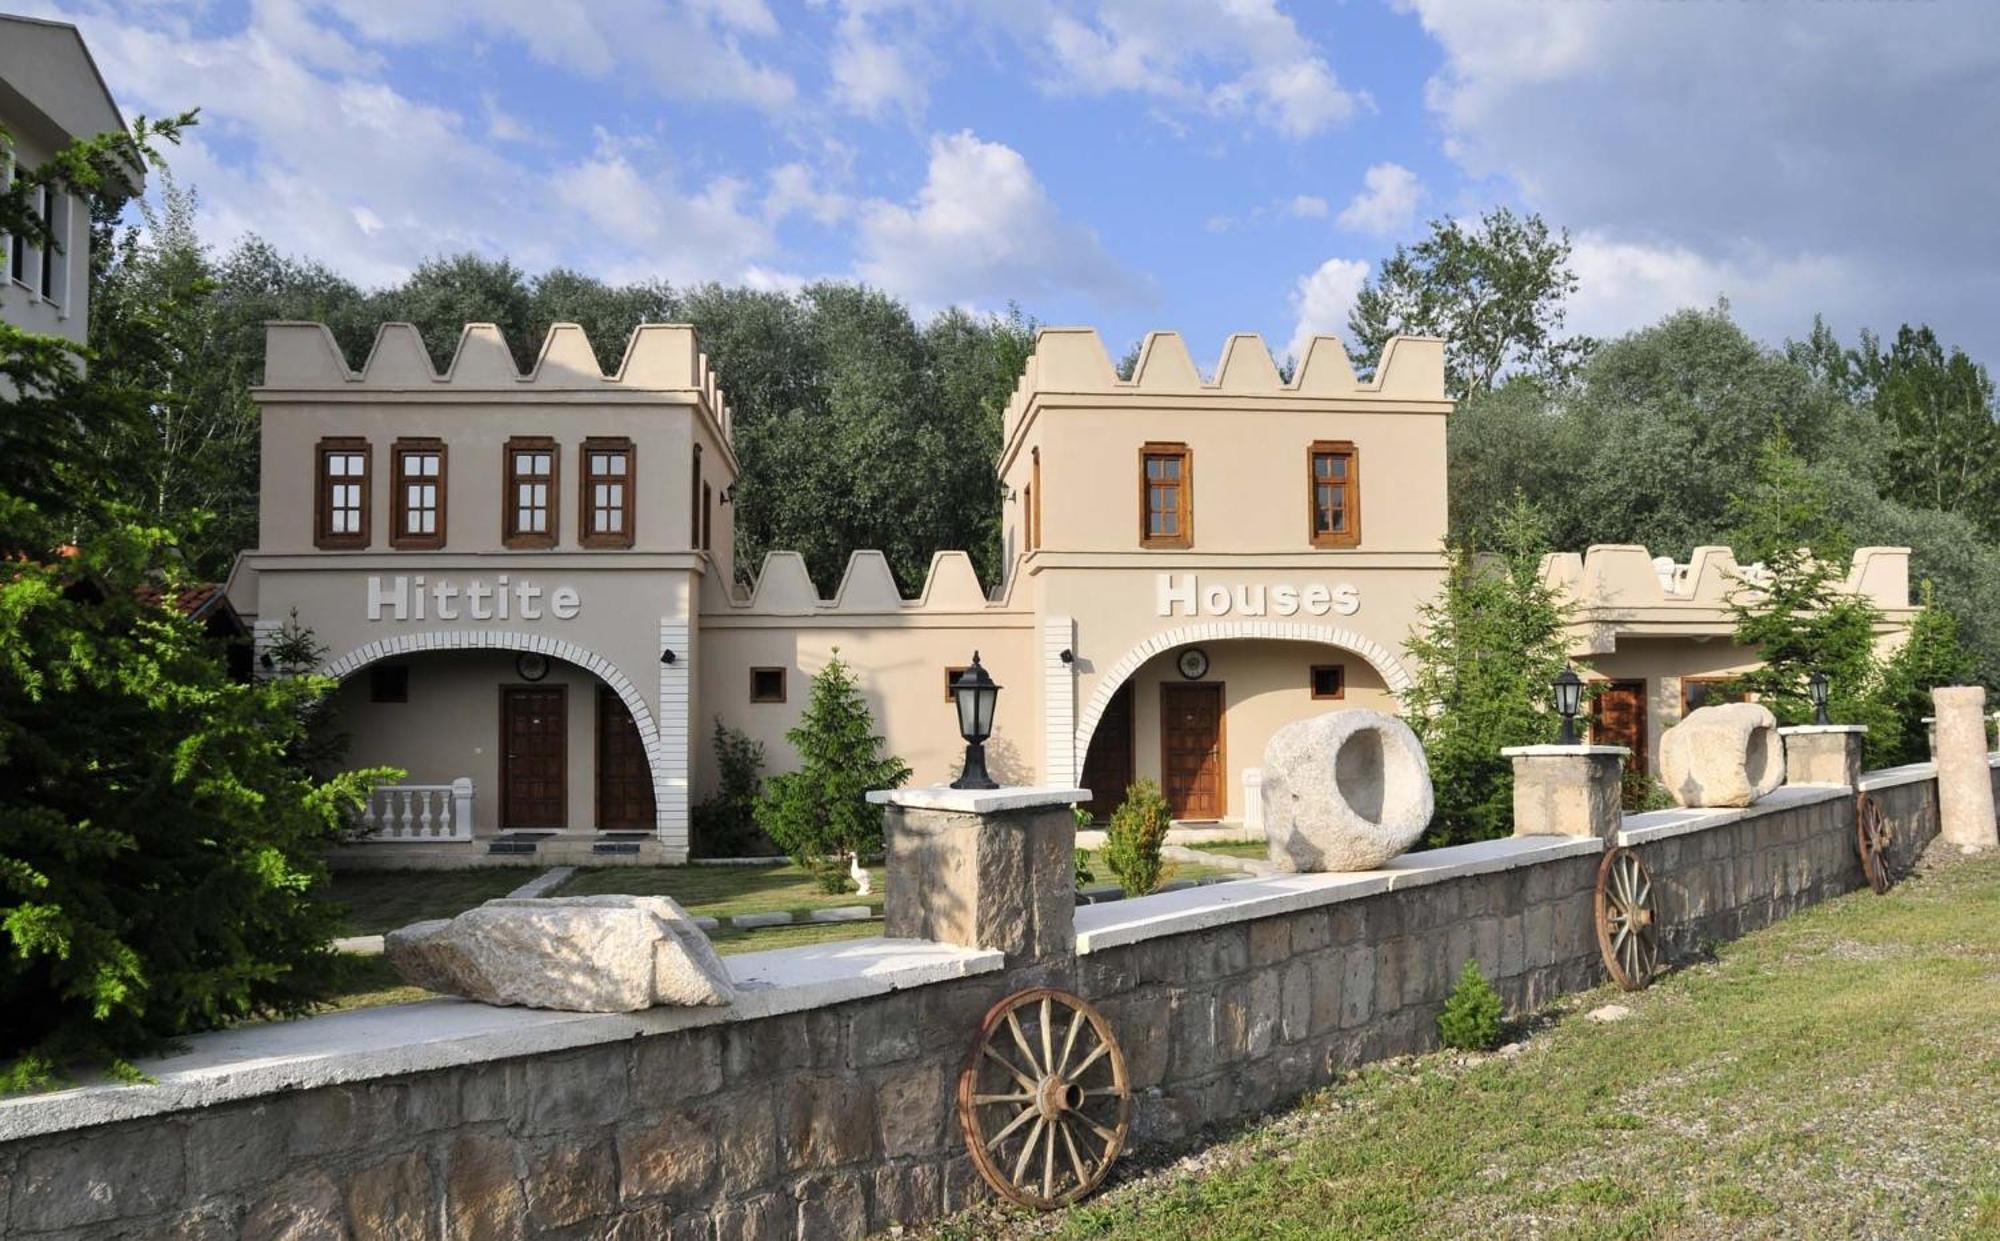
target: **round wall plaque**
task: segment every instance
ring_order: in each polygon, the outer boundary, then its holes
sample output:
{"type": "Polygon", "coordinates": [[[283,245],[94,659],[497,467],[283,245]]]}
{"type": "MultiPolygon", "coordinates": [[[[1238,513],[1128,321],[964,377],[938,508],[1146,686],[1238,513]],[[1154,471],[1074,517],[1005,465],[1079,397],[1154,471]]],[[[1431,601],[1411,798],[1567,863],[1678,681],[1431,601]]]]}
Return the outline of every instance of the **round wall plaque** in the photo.
{"type": "Polygon", "coordinates": [[[535,652],[525,652],[518,655],[515,664],[517,674],[524,680],[532,682],[541,681],[549,672],[549,660],[545,655],[535,652]]]}
{"type": "Polygon", "coordinates": [[[1183,678],[1189,680],[1197,680],[1206,675],[1209,669],[1210,661],[1205,651],[1197,647],[1190,647],[1181,651],[1176,662],[1178,671],[1183,678]]]}

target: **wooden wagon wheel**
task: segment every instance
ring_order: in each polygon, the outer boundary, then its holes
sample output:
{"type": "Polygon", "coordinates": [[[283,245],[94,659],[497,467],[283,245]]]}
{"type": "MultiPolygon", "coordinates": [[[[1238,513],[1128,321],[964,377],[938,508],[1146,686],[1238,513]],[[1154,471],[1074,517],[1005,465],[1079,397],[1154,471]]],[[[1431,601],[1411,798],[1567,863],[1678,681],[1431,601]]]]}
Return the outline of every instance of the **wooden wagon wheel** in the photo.
{"type": "Polygon", "coordinates": [[[1870,887],[1877,894],[1885,893],[1890,885],[1890,877],[1888,851],[1894,835],[1892,826],[1883,814],[1880,803],[1863,792],[1858,796],[1856,804],[1856,843],[1863,871],[1870,887]]]}
{"type": "Polygon", "coordinates": [[[1595,892],[1596,933],[1602,959],[1608,971],[1625,991],[1644,989],[1658,970],[1660,958],[1658,943],[1652,877],[1635,850],[1615,848],[1606,853],[1600,865],[1595,892]]]}
{"type": "Polygon", "coordinates": [[[958,1111],[965,1140],[978,1171],[998,1195],[1019,1205],[1048,1210],[1076,1201],[1101,1183],[1129,1134],[1131,1095],[1123,1054],[1104,1016],[1080,997],[1053,988],[1031,988],[997,1002],[984,1018],[959,1079],[958,1111]]]}

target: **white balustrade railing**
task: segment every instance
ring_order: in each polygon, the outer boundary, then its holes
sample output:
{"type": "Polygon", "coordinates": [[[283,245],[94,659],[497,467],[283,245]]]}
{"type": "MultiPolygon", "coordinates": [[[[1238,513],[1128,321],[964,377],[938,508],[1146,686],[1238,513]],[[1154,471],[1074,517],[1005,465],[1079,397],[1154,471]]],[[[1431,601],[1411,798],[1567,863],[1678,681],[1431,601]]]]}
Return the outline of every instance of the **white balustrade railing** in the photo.
{"type": "Polygon", "coordinates": [[[473,780],[463,777],[442,785],[384,785],[375,788],[359,818],[365,832],[364,839],[371,842],[415,842],[470,841],[473,837],[473,780]]]}

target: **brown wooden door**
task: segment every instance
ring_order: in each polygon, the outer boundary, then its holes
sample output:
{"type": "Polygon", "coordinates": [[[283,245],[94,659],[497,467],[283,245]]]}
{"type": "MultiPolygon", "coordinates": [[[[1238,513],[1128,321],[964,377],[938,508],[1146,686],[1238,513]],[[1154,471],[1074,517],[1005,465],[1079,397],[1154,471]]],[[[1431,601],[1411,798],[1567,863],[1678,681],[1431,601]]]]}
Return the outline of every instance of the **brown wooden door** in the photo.
{"type": "Polygon", "coordinates": [[[1163,789],[1173,817],[1179,820],[1214,820],[1222,818],[1226,804],[1222,786],[1225,768],[1223,722],[1223,686],[1218,683],[1168,683],[1161,686],[1161,713],[1163,789]]]}
{"type": "Polygon", "coordinates": [[[606,830],[653,830],[655,826],[655,803],[651,771],[641,738],[628,708],[613,690],[600,684],[597,701],[597,826],[606,830]]]}
{"type": "Polygon", "coordinates": [[[1116,693],[1100,719],[1089,743],[1083,770],[1083,786],[1094,794],[1086,807],[1096,821],[1105,821],[1121,802],[1134,777],[1133,716],[1132,711],[1133,687],[1128,681],[1116,693]]]}
{"type": "Polygon", "coordinates": [[[1646,681],[1612,681],[1592,702],[1592,740],[1598,744],[1627,746],[1632,752],[1629,769],[1637,771],[1648,770],[1648,746],[1646,681]]]}
{"type": "Polygon", "coordinates": [[[514,686],[502,688],[501,828],[561,828],[566,826],[567,716],[564,686],[514,686]]]}

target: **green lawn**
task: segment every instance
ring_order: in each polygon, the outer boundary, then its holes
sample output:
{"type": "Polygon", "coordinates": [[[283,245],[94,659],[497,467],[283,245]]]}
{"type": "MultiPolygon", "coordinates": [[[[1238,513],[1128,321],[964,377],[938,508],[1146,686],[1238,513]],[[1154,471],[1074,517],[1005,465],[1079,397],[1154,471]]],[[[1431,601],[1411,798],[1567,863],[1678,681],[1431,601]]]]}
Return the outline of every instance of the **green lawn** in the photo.
{"type": "Polygon", "coordinates": [[[1267,860],[1269,856],[1269,845],[1263,840],[1243,841],[1200,843],[1187,846],[1196,850],[1226,856],[1259,860],[1267,860]]]}
{"type": "Polygon", "coordinates": [[[1365,1069],[1280,1116],[1184,1159],[1148,1170],[1127,1159],[1123,1183],[1069,1212],[1029,1220],[985,1208],[932,1229],[934,1238],[1017,1236],[1130,1239],[1545,1237],[1549,1238],[2000,1237],[2000,860],[1944,862],[1880,897],[1858,892],[1784,921],[1630,996],[1606,989],[1564,1001],[1516,1054],[1428,1056],[1365,1069]],[[1582,1014],[1610,1002],[1630,1007],[1630,1018],[1600,1025],[1582,1014]]]}
{"type": "Polygon", "coordinates": [[[504,896],[542,872],[529,866],[458,870],[420,870],[335,873],[328,888],[328,898],[348,907],[343,935],[379,934],[422,920],[449,917],[491,899],[504,896]]]}
{"type": "Polygon", "coordinates": [[[870,868],[874,891],[870,896],[825,893],[811,873],[792,864],[747,866],[609,867],[580,870],[552,896],[603,894],[668,895],[692,915],[717,917],[756,912],[802,912],[829,907],[863,904],[880,907],[885,875],[880,867],[870,868]]]}

